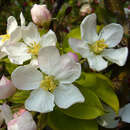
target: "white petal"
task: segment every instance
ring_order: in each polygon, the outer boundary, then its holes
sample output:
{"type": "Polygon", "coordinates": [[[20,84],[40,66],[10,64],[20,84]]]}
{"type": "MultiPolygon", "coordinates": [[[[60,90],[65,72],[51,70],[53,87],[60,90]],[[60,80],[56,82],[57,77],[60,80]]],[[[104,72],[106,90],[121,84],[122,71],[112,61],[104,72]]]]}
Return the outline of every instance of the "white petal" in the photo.
{"type": "Polygon", "coordinates": [[[46,34],[41,37],[40,43],[43,47],[52,46],[56,46],[57,38],[56,39],[56,34],[51,30],[49,30],[46,34]]]}
{"type": "Polygon", "coordinates": [[[105,69],[106,67],[107,69],[108,63],[108,62],[103,59],[102,56],[98,55],[93,55],[95,54],[90,53],[90,56],[89,54],[87,58],[90,68],[96,71],[100,71],[105,69]]]}
{"type": "Polygon", "coordinates": [[[54,90],[55,100],[56,105],[60,107],[61,108],[65,109],[76,103],[80,103],[85,101],[85,99],[81,93],[78,88],[71,84],[66,84],[66,85],[61,84],[54,90]]]}
{"type": "Polygon", "coordinates": [[[69,43],[72,49],[76,52],[80,53],[82,56],[82,57],[86,58],[86,56],[90,53],[88,45],[86,41],[83,41],[78,39],[70,38],[69,41],[69,43]]]}
{"type": "Polygon", "coordinates": [[[97,40],[98,38],[98,36],[96,30],[96,14],[93,14],[86,16],[83,20],[80,26],[81,32],[81,36],[83,40],[87,41],[91,44],[97,40]]]}
{"type": "Polygon", "coordinates": [[[22,36],[21,28],[19,27],[17,27],[10,35],[10,37],[9,42],[12,43],[17,42],[21,40],[22,36]]]}
{"type": "Polygon", "coordinates": [[[23,90],[30,90],[35,89],[39,87],[41,82],[43,78],[42,73],[39,71],[34,67],[30,65],[24,65],[26,66],[21,66],[15,69],[12,74],[11,77],[14,84],[16,88],[23,90]]]}
{"type": "Polygon", "coordinates": [[[7,54],[3,52],[0,52],[0,59],[4,58],[7,54]]]}
{"type": "Polygon", "coordinates": [[[109,47],[114,47],[118,44],[119,44],[123,36],[123,27],[119,24],[111,23],[113,24],[110,24],[104,27],[100,33],[99,35],[100,39],[104,39],[106,44],[108,44],[109,47]]]}
{"type": "Polygon", "coordinates": [[[16,29],[18,25],[17,26],[17,22],[15,18],[16,17],[10,16],[7,21],[7,33],[10,34],[16,29]]]}
{"type": "Polygon", "coordinates": [[[61,56],[60,59],[54,67],[52,74],[53,75],[55,76],[58,81],[60,81],[60,83],[71,83],[80,77],[81,71],[81,65],[79,63],[75,62],[73,58],[66,54],[65,54],[61,56]]]}
{"type": "Polygon", "coordinates": [[[32,23],[29,23],[29,25],[27,27],[22,30],[23,39],[25,43],[29,45],[35,42],[38,44],[40,40],[40,33],[38,31],[37,26],[32,23]]]}
{"type": "Polygon", "coordinates": [[[119,122],[119,120],[115,120],[116,116],[115,112],[109,107],[108,106],[104,106],[104,108],[108,111],[106,112],[109,112],[104,115],[98,118],[97,121],[100,125],[106,128],[114,128],[118,126],[119,122]]]}
{"type": "Polygon", "coordinates": [[[104,50],[104,52],[102,54],[103,58],[104,57],[113,63],[115,63],[120,66],[123,66],[126,62],[128,54],[128,48],[126,47],[122,47],[124,48],[116,49],[108,49],[104,50]]]}
{"type": "Polygon", "coordinates": [[[55,65],[60,58],[60,56],[59,52],[57,48],[53,46],[49,46],[51,47],[46,47],[41,49],[38,56],[38,62],[41,70],[47,74],[51,74],[53,70],[55,65]]]}
{"type": "Polygon", "coordinates": [[[33,58],[30,63],[31,65],[36,67],[39,68],[38,61],[38,59],[37,58],[33,58]]]}
{"type": "Polygon", "coordinates": [[[8,123],[8,130],[36,130],[36,124],[33,119],[31,114],[27,111],[23,112],[25,113],[21,113],[23,114],[18,117],[12,120],[8,123]]]}
{"type": "Polygon", "coordinates": [[[29,110],[30,111],[34,111],[43,113],[47,113],[48,112],[53,111],[54,105],[55,107],[54,100],[54,95],[53,95],[49,92],[45,90],[44,90],[41,88],[35,90],[31,93],[30,97],[26,100],[25,104],[25,108],[29,110]]]}
{"type": "Polygon", "coordinates": [[[25,26],[25,19],[22,12],[21,11],[20,16],[21,26],[25,26]]]}
{"type": "Polygon", "coordinates": [[[120,109],[119,114],[121,118],[121,120],[125,122],[130,123],[130,103],[128,104],[127,104],[123,107],[120,109]]]}
{"type": "MultiPolygon", "coordinates": [[[[5,46],[6,41],[4,42],[2,41],[2,37],[0,37],[0,49],[4,46],[5,46]]],[[[1,35],[0,34],[0,36],[1,36],[1,35]]],[[[8,41],[8,40],[7,39],[7,41],[8,41]]]]}
{"type": "Polygon", "coordinates": [[[12,81],[7,79],[5,76],[2,76],[1,80],[0,81],[0,99],[5,99],[11,96],[15,93],[16,89],[12,83],[12,81]]]}
{"type": "Polygon", "coordinates": [[[12,121],[13,117],[10,107],[6,104],[3,104],[1,107],[2,115],[6,123],[7,124],[11,119],[12,121]]]}
{"type": "Polygon", "coordinates": [[[24,43],[20,42],[16,42],[16,43],[9,45],[3,48],[2,51],[6,53],[8,56],[8,57],[12,63],[17,64],[24,64],[22,63],[28,60],[31,59],[31,55],[32,54],[28,53],[28,48],[24,43]]]}

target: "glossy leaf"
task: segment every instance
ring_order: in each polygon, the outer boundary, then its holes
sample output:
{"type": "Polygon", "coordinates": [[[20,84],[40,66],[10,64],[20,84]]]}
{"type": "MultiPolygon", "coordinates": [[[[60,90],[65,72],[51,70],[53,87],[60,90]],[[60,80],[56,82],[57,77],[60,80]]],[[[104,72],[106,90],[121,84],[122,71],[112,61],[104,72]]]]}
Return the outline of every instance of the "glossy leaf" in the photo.
{"type": "Polygon", "coordinates": [[[49,112],[48,119],[48,125],[52,128],[54,129],[52,130],[98,130],[98,126],[95,120],[85,120],[75,119],[68,116],[62,113],[61,111],[56,110],[54,111],[50,113],[49,112]]]}
{"type": "Polygon", "coordinates": [[[95,92],[98,97],[107,104],[116,112],[118,112],[119,108],[119,102],[117,97],[112,88],[112,83],[108,78],[101,74],[95,73],[82,73],[81,78],[77,81],[75,82],[79,85],[83,87],[89,88],[90,89],[94,92],[95,92]]]}
{"type": "Polygon", "coordinates": [[[80,103],[73,105],[69,108],[64,110],[62,109],[63,112],[67,115],[75,118],[82,119],[94,119],[104,114],[104,110],[102,105],[98,97],[94,92],[90,90],[85,87],[81,87],[83,88],[80,88],[80,90],[84,96],[85,97],[85,101],[84,103],[80,103]]]}

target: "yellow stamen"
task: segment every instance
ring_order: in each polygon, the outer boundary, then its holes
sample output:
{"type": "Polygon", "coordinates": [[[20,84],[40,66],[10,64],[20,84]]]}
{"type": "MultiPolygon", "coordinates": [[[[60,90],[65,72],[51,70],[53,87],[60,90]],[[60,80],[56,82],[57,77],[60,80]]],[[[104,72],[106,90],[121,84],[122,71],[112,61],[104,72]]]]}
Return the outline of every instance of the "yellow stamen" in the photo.
{"type": "Polygon", "coordinates": [[[45,90],[50,91],[48,92],[53,92],[57,86],[59,84],[57,80],[54,79],[54,76],[45,76],[44,80],[41,81],[40,87],[44,89],[45,90]]]}
{"type": "Polygon", "coordinates": [[[33,47],[29,47],[28,52],[29,53],[30,53],[34,55],[38,55],[38,53],[41,47],[39,43],[38,45],[35,41],[33,45],[31,46],[33,47]]]}
{"type": "Polygon", "coordinates": [[[0,38],[2,38],[1,40],[4,44],[5,41],[10,39],[10,35],[8,34],[4,34],[6,35],[0,35],[0,38]]]}
{"type": "Polygon", "coordinates": [[[95,42],[95,43],[90,46],[91,50],[96,54],[100,54],[104,49],[108,47],[108,45],[106,44],[104,39],[102,39],[95,42]]]}

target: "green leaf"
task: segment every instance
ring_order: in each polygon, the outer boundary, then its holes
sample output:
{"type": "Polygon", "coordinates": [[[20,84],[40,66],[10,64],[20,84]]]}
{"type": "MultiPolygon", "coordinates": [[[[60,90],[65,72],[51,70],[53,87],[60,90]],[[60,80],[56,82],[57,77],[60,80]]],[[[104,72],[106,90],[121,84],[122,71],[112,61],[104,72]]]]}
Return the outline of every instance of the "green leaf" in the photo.
{"type": "Polygon", "coordinates": [[[71,117],[65,115],[61,112],[57,110],[54,111],[50,113],[49,112],[48,119],[48,125],[52,128],[54,129],[52,130],[98,130],[98,126],[95,120],[85,120],[75,119],[71,117]]]}
{"type": "Polygon", "coordinates": [[[37,128],[37,130],[43,130],[45,127],[47,123],[47,118],[46,114],[41,113],[41,114],[38,115],[37,128]]]}
{"type": "Polygon", "coordinates": [[[9,97],[9,101],[10,101],[17,104],[18,103],[24,104],[25,100],[29,97],[31,91],[25,91],[21,90],[23,91],[17,90],[17,91],[10,99],[9,97]]]}
{"type": "Polygon", "coordinates": [[[67,34],[63,42],[63,49],[66,51],[64,52],[73,51],[70,47],[68,41],[69,38],[74,38],[81,39],[80,28],[81,27],[78,27],[74,29],[67,34]]]}
{"type": "Polygon", "coordinates": [[[81,27],[78,27],[72,30],[72,31],[68,33],[63,42],[63,46],[62,47],[65,53],[72,52],[77,54],[79,59],[81,58],[81,55],[78,53],[77,53],[74,51],[72,49],[69,45],[69,41],[68,43],[69,38],[74,38],[81,39],[80,28],[81,27]]]}
{"type": "Polygon", "coordinates": [[[18,66],[18,65],[11,63],[9,59],[7,58],[9,57],[6,57],[0,60],[1,64],[3,61],[5,63],[5,67],[6,69],[9,73],[10,75],[13,71],[13,70],[17,68],[18,66]]]}
{"type": "Polygon", "coordinates": [[[119,107],[119,102],[117,97],[112,88],[112,83],[108,78],[101,74],[95,73],[82,73],[81,78],[75,82],[77,83],[77,84],[83,87],[89,88],[90,89],[95,92],[98,97],[107,104],[117,113],[118,113],[119,107]]]}
{"type": "Polygon", "coordinates": [[[10,63],[6,63],[6,68],[10,75],[14,70],[14,68],[15,70],[18,66],[15,64],[10,63]]]}
{"type": "Polygon", "coordinates": [[[74,105],[73,104],[70,108],[63,110],[62,108],[62,110],[65,114],[74,118],[83,119],[94,119],[104,114],[104,110],[102,105],[98,97],[94,92],[90,90],[85,87],[81,87],[80,90],[82,94],[83,94],[85,98],[85,102],[83,103],[78,103],[74,105]]]}

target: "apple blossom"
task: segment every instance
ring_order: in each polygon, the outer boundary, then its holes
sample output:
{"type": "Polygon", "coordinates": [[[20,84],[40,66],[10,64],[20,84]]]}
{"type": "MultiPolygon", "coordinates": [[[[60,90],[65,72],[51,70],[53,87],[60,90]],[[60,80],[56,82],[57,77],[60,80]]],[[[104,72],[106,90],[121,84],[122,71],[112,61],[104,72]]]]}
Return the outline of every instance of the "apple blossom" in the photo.
{"type": "Polygon", "coordinates": [[[13,119],[9,121],[7,125],[8,125],[8,130],[36,130],[36,125],[33,119],[31,114],[27,111],[25,109],[21,109],[20,111],[14,114],[14,118],[13,119]]]}
{"type": "Polygon", "coordinates": [[[15,93],[16,89],[13,84],[11,80],[9,80],[4,76],[3,75],[0,81],[0,99],[5,99],[11,96],[15,93]]]}
{"type": "Polygon", "coordinates": [[[11,76],[12,80],[16,87],[17,88],[21,90],[33,90],[30,95],[28,99],[25,102],[25,108],[29,110],[30,111],[35,111],[43,113],[53,111],[55,104],[61,108],[65,109],[76,103],[80,102],[84,102],[85,99],[77,87],[76,87],[71,83],[73,82],[77,79],[78,79],[81,73],[81,65],[73,60],[74,59],[66,54],[61,56],[60,56],[59,52],[57,48],[53,46],[49,46],[51,47],[45,47],[40,50],[38,57],[38,61],[40,69],[43,73],[43,75],[36,67],[29,65],[21,66],[15,69],[11,76]]]}
{"type": "MultiPolygon", "coordinates": [[[[45,34],[41,36],[40,37],[40,33],[39,33],[36,25],[32,23],[28,23],[30,24],[26,27],[22,29],[22,33],[23,41],[25,42],[17,42],[11,45],[6,46],[6,47],[4,51],[8,56],[8,57],[12,63],[17,64],[23,64],[23,62],[24,62],[31,59],[33,60],[33,57],[37,57],[39,50],[44,47],[49,46],[55,46],[57,41],[57,39],[55,33],[51,30],[50,30],[45,34]]],[[[35,62],[36,64],[36,61],[35,62]]]]}
{"type": "Polygon", "coordinates": [[[79,53],[81,54],[83,58],[87,58],[90,68],[94,70],[99,71],[103,70],[108,67],[108,63],[105,59],[120,66],[123,66],[125,63],[127,59],[128,52],[128,48],[127,47],[123,47],[118,49],[114,49],[113,47],[117,46],[121,40],[123,35],[123,28],[121,25],[114,23],[108,25],[103,28],[99,35],[97,34],[96,29],[96,15],[94,14],[92,14],[85,17],[80,26],[81,32],[81,36],[82,40],[71,38],[69,39],[69,43],[71,47],[74,51],[79,53]]]}
{"type": "Polygon", "coordinates": [[[31,14],[33,22],[38,25],[41,26],[42,26],[46,23],[50,22],[51,18],[51,15],[49,11],[46,6],[47,5],[39,5],[35,4],[32,8],[31,10],[31,14]]]}
{"type": "MultiPolygon", "coordinates": [[[[17,21],[16,21],[15,17],[11,16],[7,19],[7,29],[6,33],[8,34],[0,35],[0,58],[4,58],[2,57],[6,56],[6,53],[2,51],[3,47],[4,47],[9,44],[19,41],[22,37],[21,33],[21,29],[18,25],[17,21]]],[[[20,20],[23,21],[23,19],[20,20]]]]}

